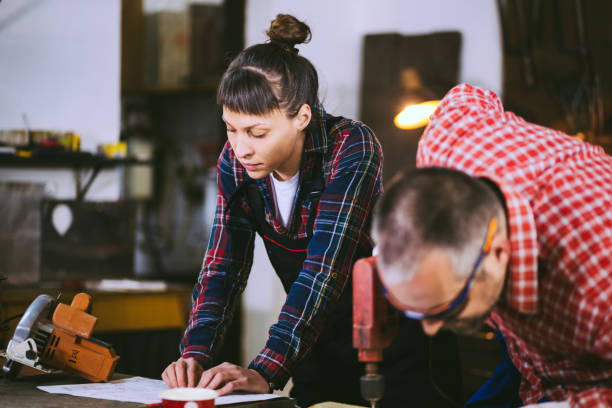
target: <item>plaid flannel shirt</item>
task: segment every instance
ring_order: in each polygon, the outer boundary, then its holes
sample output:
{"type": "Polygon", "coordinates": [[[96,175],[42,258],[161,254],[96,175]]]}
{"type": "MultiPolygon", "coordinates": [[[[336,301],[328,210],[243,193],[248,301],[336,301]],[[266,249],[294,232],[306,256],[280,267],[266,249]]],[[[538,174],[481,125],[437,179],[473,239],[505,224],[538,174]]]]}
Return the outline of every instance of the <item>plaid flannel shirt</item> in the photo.
{"type": "MultiPolygon", "coordinates": [[[[291,287],[277,322],[270,327],[266,345],[248,367],[254,369],[276,388],[282,388],[291,375],[293,366],[308,353],[320,333],[328,311],[336,302],[348,281],[358,248],[371,251],[372,244],[369,232],[371,210],[376,199],[382,191],[382,153],[380,145],[372,131],[362,123],[328,115],[321,107],[317,107],[321,119],[310,126],[305,142],[294,214],[286,229],[274,217],[274,204],[269,176],[256,181],[263,198],[266,220],[277,232],[295,239],[305,237],[312,204],[318,206],[313,235],[307,247],[307,256],[297,279],[291,287]],[[310,199],[311,192],[304,187],[314,177],[324,178],[324,188],[317,205],[310,199]]],[[[230,204],[241,185],[250,178],[227,142],[218,161],[218,192],[216,213],[202,269],[193,291],[192,304],[188,326],[180,346],[182,358],[193,357],[205,367],[210,366],[239,295],[245,287],[252,263],[254,241],[256,230],[252,213],[246,198],[239,198],[239,210],[230,204]]]]}
{"type": "Polygon", "coordinates": [[[491,315],[491,319],[503,335],[512,361],[523,377],[519,392],[524,404],[532,404],[544,397],[554,400],[569,400],[572,407],[612,407],[612,158],[606,155],[601,148],[576,140],[560,132],[529,123],[509,112],[504,112],[501,102],[493,92],[464,84],[453,88],[442,101],[434,114],[419,144],[417,163],[419,167],[438,166],[456,169],[476,177],[484,177],[496,182],[505,198],[508,214],[511,256],[506,287],[500,304],[491,315]]]}

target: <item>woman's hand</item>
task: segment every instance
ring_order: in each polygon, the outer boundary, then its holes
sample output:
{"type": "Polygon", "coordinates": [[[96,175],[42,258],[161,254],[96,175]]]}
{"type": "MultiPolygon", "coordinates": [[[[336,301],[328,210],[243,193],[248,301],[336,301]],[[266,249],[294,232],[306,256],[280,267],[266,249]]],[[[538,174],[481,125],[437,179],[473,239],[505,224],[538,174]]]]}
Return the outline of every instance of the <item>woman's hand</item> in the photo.
{"type": "Polygon", "coordinates": [[[195,387],[198,383],[204,370],[198,362],[193,358],[180,358],[175,362],[171,363],[164,371],[162,374],[162,378],[167,385],[171,388],[182,387],[195,387]]]}
{"type": "Polygon", "coordinates": [[[265,393],[269,392],[269,385],[263,377],[256,371],[251,369],[248,369],[226,362],[207,370],[203,373],[197,386],[216,390],[220,395],[224,395],[233,391],[238,390],[246,391],[254,393],[265,393]]]}

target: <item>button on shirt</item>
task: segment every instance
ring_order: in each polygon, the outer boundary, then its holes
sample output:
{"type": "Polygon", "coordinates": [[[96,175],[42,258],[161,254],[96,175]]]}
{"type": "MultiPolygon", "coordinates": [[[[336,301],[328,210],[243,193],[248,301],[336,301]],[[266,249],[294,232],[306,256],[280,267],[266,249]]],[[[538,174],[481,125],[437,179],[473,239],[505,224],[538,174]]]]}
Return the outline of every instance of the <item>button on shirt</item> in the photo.
{"type": "Polygon", "coordinates": [[[417,167],[441,166],[456,169],[476,177],[488,178],[497,184],[506,200],[511,249],[506,288],[499,305],[491,315],[491,319],[503,335],[512,361],[523,376],[519,392],[524,404],[532,404],[544,397],[554,400],[569,400],[572,407],[612,407],[612,159],[600,148],[574,139],[560,132],[529,123],[509,112],[505,112],[498,97],[491,91],[464,84],[452,89],[440,103],[419,143],[417,167]]]}
{"type": "MultiPolygon", "coordinates": [[[[307,228],[312,206],[317,206],[314,233],[308,244],[307,257],[297,278],[290,290],[280,313],[278,322],[271,326],[267,343],[248,367],[256,370],[276,388],[282,388],[291,375],[293,366],[308,353],[320,333],[328,311],[336,302],[345,287],[357,253],[371,251],[372,243],[369,233],[371,209],[376,198],[382,191],[382,153],[380,145],[372,131],[362,123],[328,115],[318,106],[319,122],[311,124],[306,136],[293,214],[286,228],[276,218],[270,176],[255,181],[263,198],[266,221],[279,233],[294,239],[307,237],[307,228]],[[312,186],[322,185],[324,191],[313,191],[312,186]]],[[[252,263],[254,239],[256,230],[254,217],[246,196],[239,194],[244,183],[250,180],[246,171],[240,164],[230,146],[227,142],[218,161],[218,192],[216,213],[202,269],[193,291],[192,304],[188,326],[180,347],[182,358],[194,357],[208,368],[218,347],[239,295],[245,287],[252,263]]]]}

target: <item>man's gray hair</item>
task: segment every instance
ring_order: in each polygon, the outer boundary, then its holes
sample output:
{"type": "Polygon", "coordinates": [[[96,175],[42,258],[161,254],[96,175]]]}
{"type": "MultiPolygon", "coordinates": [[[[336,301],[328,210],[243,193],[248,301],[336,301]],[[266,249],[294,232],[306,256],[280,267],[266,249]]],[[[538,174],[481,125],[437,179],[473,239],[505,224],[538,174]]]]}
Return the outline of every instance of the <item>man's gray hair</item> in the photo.
{"type": "Polygon", "coordinates": [[[503,205],[491,186],[484,181],[451,169],[431,167],[402,173],[395,177],[390,186],[376,205],[373,222],[373,237],[379,252],[377,259],[378,265],[388,282],[399,283],[411,279],[424,256],[433,249],[441,249],[448,256],[457,278],[466,278],[476,261],[493,217],[503,217],[503,205]]]}

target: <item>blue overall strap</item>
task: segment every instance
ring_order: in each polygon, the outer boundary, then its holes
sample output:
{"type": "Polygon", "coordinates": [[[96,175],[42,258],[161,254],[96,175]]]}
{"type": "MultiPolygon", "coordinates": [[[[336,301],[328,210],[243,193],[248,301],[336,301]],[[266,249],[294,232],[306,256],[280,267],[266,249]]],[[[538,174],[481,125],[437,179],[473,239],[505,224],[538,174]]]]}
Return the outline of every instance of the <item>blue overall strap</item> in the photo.
{"type": "Polygon", "coordinates": [[[493,375],[488,381],[475,392],[465,404],[464,408],[509,408],[518,407],[523,405],[518,393],[521,380],[521,375],[510,360],[504,340],[500,332],[497,332],[497,338],[501,342],[503,358],[503,362],[497,366],[493,375]]]}

